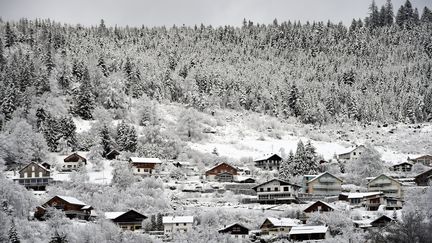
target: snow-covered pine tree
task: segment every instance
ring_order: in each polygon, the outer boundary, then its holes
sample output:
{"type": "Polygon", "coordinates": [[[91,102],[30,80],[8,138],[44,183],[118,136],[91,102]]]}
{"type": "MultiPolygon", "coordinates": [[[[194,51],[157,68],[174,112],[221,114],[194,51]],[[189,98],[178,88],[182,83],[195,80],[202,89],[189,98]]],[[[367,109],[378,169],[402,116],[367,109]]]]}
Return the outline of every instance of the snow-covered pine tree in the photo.
{"type": "Polygon", "coordinates": [[[304,145],[302,141],[300,140],[299,140],[294,158],[292,163],[291,164],[290,169],[293,176],[303,175],[306,173],[307,165],[307,159],[304,145]]]}
{"type": "Polygon", "coordinates": [[[11,225],[9,231],[9,242],[12,243],[20,243],[20,240],[18,234],[16,230],[16,228],[14,220],[12,220],[11,225]]]}
{"type": "Polygon", "coordinates": [[[60,131],[62,138],[66,140],[67,144],[68,147],[73,151],[75,151],[78,142],[77,141],[76,126],[71,116],[68,117],[64,117],[60,119],[60,131]]]}
{"type": "Polygon", "coordinates": [[[293,115],[297,117],[298,116],[300,115],[299,102],[299,91],[295,83],[294,82],[291,86],[291,87],[288,99],[288,104],[290,108],[293,115]]]}
{"type": "Polygon", "coordinates": [[[289,181],[292,175],[291,168],[291,167],[294,162],[294,155],[291,149],[288,156],[288,157],[283,159],[280,166],[279,171],[279,178],[282,180],[289,181]]]}
{"type": "Polygon", "coordinates": [[[76,104],[74,109],[76,114],[80,116],[82,118],[87,120],[92,119],[92,112],[95,106],[95,97],[92,91],[92,87],[89,72],[87,68],[85,68],[84,71],[82,78],[82,82],[76,94],[75,100],[76,104]]]}
{"type": "Polygon", "coordinates": [[[316,148],[312,145],[310,140],[306,143],[305,148],[305,157],[307,158],[307,162],[306,164],[307,168],[305,168],[305,172],[309,174],[315,174],[319,172],[319,167],[317,159],[316,148]]]}
{"type": "Polygon", "coordinates": [[[128,126],[124,120],[117,125],[117,132],[116,143],[119,149],[119,150],[124,151],[126,146],[127,140],[128,126]]]}
{"type": "Polygon", "coordinates": [[[0,71],[3,71],[3,69],[6,64],[6,60],[4,56],[3,42],[2,41],[0,37],[0,71]]]}
{"type": "Polygon", "coordinates": [[[131,152],[135,152],[137,148],[138,141],[138,137],[134,126],[133,125],[129,125],[127,131],[127,139],[125,145],[125,150],[131,152]]]}
{"type": "Polygon", "coordinates": [[[53,233],[55,234],[52,236],[50,241],[48,242],[51,243],[68,243],[67,236],[66,234],[60,234],[57,230],[53,233]]]}
{"type": "Polygon", "coordinates": [[[17,97],[18,91],[12,81],[7,87],[4,93],[4,96],[1,102],[0,108],[2,113],[6,119],[7,120],[11,119],[12,115],[12,113],[16,110],[17,106],[17,97]]]}
{"type": "Polygon", "coordinates": [[[5,34],[5,47],[10,47],[14,45],[16,41],[16,36],[14,32],[11,27],[9,22],[6,23],[5,34]]]}
{"type": "Polygon", "coordinates": [[[165,230],[163,228],[163,224],[162,217],[163,217],[161,213],[158,213],[157,216],[157,223],[156,221],[157,225],[157,230],[159,231],[161,231],[165,230]]]}
{"type": "Polygon", "coordinates": [[[109,128],[105,125],[101,128],[100,133],[100,137],[101,141],[100,143],[102,147],[103,152],[102,155],[105,158],[108,153],[112,150],[112,139],[110,135],[109,128]]]}

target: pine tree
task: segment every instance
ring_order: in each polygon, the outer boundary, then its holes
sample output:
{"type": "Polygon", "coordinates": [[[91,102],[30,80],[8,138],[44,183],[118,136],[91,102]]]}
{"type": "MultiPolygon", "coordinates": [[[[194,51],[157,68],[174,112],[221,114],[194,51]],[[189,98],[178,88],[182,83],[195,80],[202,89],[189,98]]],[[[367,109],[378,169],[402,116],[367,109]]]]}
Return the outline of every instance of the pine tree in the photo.
{"type": "Polygon", "coordinates": [[[133,126],[129,126],[127,132],[127,138],[128,138],[125,144],[125,150],[131,152],[135,152],[137,148],[138,142],[138,137],[135,129],[133,126]]]}
{"type": "Polygon", "coordinates": [[[97,66],[100,68],[104,76],[107,77],[109,76],[109,73],[103,57],[101,57],[103,56],[99,57],[97,66]]]}
{"type": "Polygon", "coordinates": [[[12,243],[20,243],[20,238],[19,240],[18,234],[16,230],[15,222],[12,220],[11,226],[9,230],[9,242],[12,243]]]}
{"type": "Polygon", "coordinates": [[[112,141],[108,127],[105,124],[100,131],[101,144],[103,151],[102,156],[105,158],[108,153],[112,150],[112,141]]]}
{"type": "Polygon", "coordinates": [[[95,97],[92,91],[92,88],[90,79],[88,69],[85,68],[84,73],[82,77],[82,82],[77,93],[76,97],[75,114],[79,115],[81,118],[86,119],[92,119],[92,112],[95,106],[95,97]]]}
{"type": "Polygon", "coordinates": [[[61,130],[61,125],[59,121],[53,117],[52,116],[48,116],[45,121],[45,125],[42,131],[43,133],[48,146],[49,147],[51,152],[57,152],[57,148],[59,143],[60,138],[62,137],[61,130]]]}
{"type": "Polygon", "coordinates": [[[401,6],[398,11],[396,17],[396,24],[397,24],[402,27],[403,26],[411,26],[415,24],[416,22],[416,15],[411,3],[409,0],[407,0],[404,5],[401,6]]]}
{"type": "Polygon", "coordinates": [[[296,116],[296,117],[300,115],[299,102],[299,91],[296,85],[294,84],[292,84],[290,92],[288,99],[288,104],[294,116],[296,116]]]}
{"type": "Polygon", "coordinates": [[[127,139],[128,127],[124,120],[122,122],[118,124],[117,128],[117,132],[116,143],[117,144],[119,149],[122,151],[127,150],[125,149],[126,147],[127,139]]]}
{"type": "Polygon", "coordinates": [[[152,231],[156,231],[158,227],[157,224],[156,220],[156,216],[155,215],[151,215],[151,219],[150,223],[151,225],[151,229],[152,231]]]}
{"type": "MultiPolygon", "coordinates": [[[[425,6],[423,10],[423,12],[421,17],[421,21],[425,23],[432,23],[432,12],[429,8],[425,6]]],[[[0,57],[1,59],[1,55],[0,57]]]]}
{"type": "Polygon", "coordinates": [[[290,170],[292,165],[294,161],[294,155],[292,151],[293,150],[291,150],[288,156],[288,158],[282,160],[279,171],[279,178],[282,180],[289,181],[291,177],[291,172],[290,170]]]}
{"type": "Polygon", "coordinates": [[[162,219],[163,217],[161,213],[158,213],[157,216],[157,230],[159,231],[163,231],[163,221],[162,219]]]}
{"type": "Polygon", "coordinates": [[[68,243],[66,234],[62,235],[56,230],[54,234],[49,242],[50,243],[68,243]]]}
{"type": "Polygon", "coordinates": [[[290,167],[291,172],[293,176],[304,175],[305,173],[305,169],[307,169],[307,160],[305,148],[303,142],[300,140],[297,145],[297,147],[296,152],[290,167]]]}
{"type": "Polygon", "coordinates": [[[375,0],[373,0],[369,8],[369,15],[367,23],[367,26],[373,28],[379,27],[381,22],[380,18],[380,14],[377,6],[375,2],[375,0]]]}
{"type": "Polygon", "coordinates": [[[1,72],[4,68],[6,64],[6,60],[4,56],[3,44],[2,39],[3,38],[0,38],[0,70],[1,72]]]}
{"type": "Polygon", "coordinates": [[[394,19],[394,15],[393,6],[391,2],[391,0],[387,0],[385,6],[384,24],[385,25],[389,26],[393,25],[394,19]]]}
{"type": "Polygon", "coordinates": [[[316,148],[312,145],[310,140],[306,143],[305,148],[306,166],[308,167],[304,168],[305,172],[306,173],[311,174],[315,174],[319,172],[319,166],[317,162],[317,159],[316,148]]]}
{"type": "Polygon", "coordinates": [[[10,47],[14,45],[16,41],[16,36],[11,27],[9,23],[9,22],[6,23],[5,34],[5,47],[10,47]]]}
{"type": "Polygon", "coordinates": [[[78,144],[76,130],[76,126],[74,122],[73,121],[72,117],[64,117],[60,119],[60,130],[61,136],[66,142],[68,148],[72,149],[74,152],[78,144]]]}
{"type": "Polygon", "coordinates": [[[1,99],[0,109],[6,120],[8,120],[11,118],[12,114],[17,108],[17,95],[19,91],[16,88],[13,82],[11,82],[4,92],[4,96],[2,100],[1,99]]]}

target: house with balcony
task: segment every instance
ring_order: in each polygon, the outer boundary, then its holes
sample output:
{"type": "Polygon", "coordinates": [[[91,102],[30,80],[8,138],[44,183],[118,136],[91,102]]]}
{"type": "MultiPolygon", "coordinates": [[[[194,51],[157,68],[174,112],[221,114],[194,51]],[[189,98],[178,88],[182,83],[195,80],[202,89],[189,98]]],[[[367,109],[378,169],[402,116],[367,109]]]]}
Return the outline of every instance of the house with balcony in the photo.
{"type": "Polygon", "coordinates": [[[147,217],[140,213],[134,210],[130,210],[126,212],[105,212],[105,218],[110,220],[124,230],[128,230],[133,231],[142,229],[142,223],[147,217]]]}
{"type": "Polygon", "coordinates": [[[325,172],[318,175],[308,175],[303,178],[303,183],[304,191],[309,194],[317,195],[330,196],[339,195],[341,192],[342,180],[328,172],[325,172]]]}
{"type": "Polygon", "coordinates": [[[15,178],[14,181],[19,184],[22,185],[28,189],[30,189],[40,191],[40,190],[44,191],[46,187],[52,180],[51,176],[50,175],[50,170],[46,168],[42,165],[38,163],[32,162],[26,165],[18,171],[18,178],[15,178]]]}
{"type": "Polygon", "coordinates": [[[365,152],[366,148],[364,145],[360,145],[358,146],[352,150],[348,152],[340,154],[338,154],[338,160],[342,162],[346,162],[358,159],[362,154],[363,153],[365,152]]]}
{"type": "Polygon", "coordinates": [[[277,154],[271,153],[273,154],[268,154],[254,160],[255,166],[261,169],[266,170],[279,170],[281,161],[282,161],[282,157],[277,154]]]}
{"type": "Polygon", "coordinates": [[[282,204],[297,203],[298,201],[297,196],[298,198],[298,192],[301,187],[297,185],[278,179],[273,179],[271,180],[251,188],[256,191],[259,203],[264,204],[282,204]]]}
{"type": "Polygon", "coordinates": [[[234,240],[238,240],[242,241],[243,240],[248,239],[249,233],[250,230],[246,227],[241,224],[237,223],[236,223],[229,225],[222,228],[218,230],[218,233],[223,234],[227,234],[231,236],[234,240]]]}
{"type": "Polygon", "coordinates": [[[413,164],[409,162],[404,162],[394,165],[390,168],[392,171],[399,172],[410,172],[412,170],[413,164]]]}
{"type": "Polygon", "coordinates": [[[328,227],[324,225],[317,225],[313,226],[309,225],[300,225],[302,226],[298,226],[292,227],[292,228],[289,233],[290,240],[295,242],[298,241],[317,242],[325,239],[330,238],[330,234],[329,227],[328,227]]]}
{"type": "Polygon", "coordinates": [[[424,155],[416,158],[412,159],[411,160],[408,156],[408,160],[413,162],[414,163],[420,163],[426,166],[432,166],[432,155],[424,155]]]}
{"type": "Polygon", "coordinates": [[[264,235],[276,236],[281,235],[288,235],[288,234],[292,227],[293,227],[297,226],[301,224],[300,220],[291,218],[283,218],[267,217],[260,227],[261,233],[264,235]]]}
{"type": "Polygon", "coordinates": [[[402,199],[403,197],[402,183],[384,174],[382,174],[378,176],[369,181],[367,185],[368,189],[368,192],[381,192],[383,193],[385,197],[402,199]]]}
{"type": "Polygon", "coordinates": [[[228,182],[232,182],[236,180],[238,175],[238,169],[235,167],[229,164],[224,162],[225,163],[220,163],[207,170],[205,173],[206,179],[210,181],[228,182]]]}
{"type": "Polygon", "coordinates": [[[77,170],[87,164],[87,162],[86,158],[82,156],[75,152],[65,158],[64,158],[63,162],[62,171],[68,171],[77,170]]]}
{"type": "Polygon", "coordinates": [[[134,175],[143,176],[143,177],[157,175],[157,171],[162,163],[160,159],[156,158],[150,158],[134,157],[130,157],[129,162],[130,165],[132,169],[134,175]]]}
{"type": "Polygon", "coordinates": [[[192,230],[193,224],[194,219],[193,216],[166,216],[162,218],[162,222],[164,227],[164,233],[167,238],[172,239],[173,234],[176,233],[184,233],[188,232],[192,230]]]}
{"type": "Polygon", "coordinates": [[[67,217],[71,219],[75,218],[79,219],[88,220],[90,219],[93,207],[73,197],[67,196],[61,196],[57,195],[52,198],[42,205],[37,207],[34,216],[38,219],[43,219],[47,211],[47,209],[51,207],[60,210],[64,212],[67,217]]]}

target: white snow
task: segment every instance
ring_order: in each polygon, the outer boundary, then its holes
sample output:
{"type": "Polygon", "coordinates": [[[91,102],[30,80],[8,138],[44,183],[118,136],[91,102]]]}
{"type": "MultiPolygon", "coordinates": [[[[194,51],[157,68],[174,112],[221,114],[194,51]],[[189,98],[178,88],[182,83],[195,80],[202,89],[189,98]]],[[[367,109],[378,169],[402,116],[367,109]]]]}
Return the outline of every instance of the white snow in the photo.
{"type": "Polygon", "coordinates": [[[135,157],[131,157],[130,160],[134,163],[154,163],[158,164],[162,163],[160,159],[158,158],[151,158],[135,157]]]}
{"type": "Polygon", "coordinates": [[[296,219],[288,218],[280,218],[268,217],[267,219],[276,227],[288,227],[295,226],[300,224],[300,220],[296,219]]]}
{"type": "Polygon", "coordinates": [[[289,233],[290,235],[305,234],[322,233],[326,233],[328,229],[328,227],[326,226],[295,226],[293,227],[292,227],[290,232],[289,233]]]}
{"type": "Polygon", "coordinates": [[[120,216],[124,214],[126,212],[105,212],[104,214],[106,219],[115,219],[120,216]]]}
{"type": "Polygon", "coordinates": [[[56,196],[71,204],[77,205],[81,205],[85,206],[87,204],[73,197],[67,196],[60,196],[58,195],[56,196]]]}

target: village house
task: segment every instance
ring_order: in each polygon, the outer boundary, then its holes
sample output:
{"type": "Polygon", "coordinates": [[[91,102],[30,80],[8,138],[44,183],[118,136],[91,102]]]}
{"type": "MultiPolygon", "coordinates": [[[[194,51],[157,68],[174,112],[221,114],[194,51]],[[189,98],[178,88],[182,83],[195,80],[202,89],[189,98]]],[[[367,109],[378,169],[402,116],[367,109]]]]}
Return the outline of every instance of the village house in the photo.
{"type": "Polygon", "coordinates": [[[391,169],[392,171],[399,172],[410,172],[412,170],[413,164],[409,162],[403,162],[392,166],[391,169]]]}
{"type": "Polygon", "coordinates": [[[339,178],[335,176],[328,172],[325,172],[318,175],[313,176],[309,174],[309,177],[304,177],[303,181],[305,189],[305,192],[310,194],[317,195],[322,195],[326,196],[339,195],[341,192],[341,186],[343,181],[339,178]]]}
{"type": "Polygon", "coordinates": [[[354,149],[349,152],[340,154],[338,156],[338,160],[342,162],[346,162],[354,160],[359,158],[361,155],[366,149],[367,148],[363,145],[359,145],[361,146],[358,146],[354,149]]]}
{"type": "Polygon", "coordinates": [[[336,210],[334,208],[334,207],[327,203],[319,200],[307,206],[303,211],[306,214],[310,214],[316,212],[328,212],[336,210]]]}
{"type": "Polygon", "coordinates": [[[57,195],[52,198],[42,205],[37,207],[34,216],[38,219],[42,219],[46,212],[49,207],[51,207],[63,211],[67,217],[71,219],[75,218],[79,219],[88,220],[90,219],[93,207],[73,197],[65,196],[61,196],[57,195]]]}
{"type": "Polygon", "coordinates": [[[234,223],[234,224],[229,225],[222,228],[218,230],[218,233],[225,234],[229,234],[234,239],[238,239],[240,240],[247,239],[249,235],[249,231],[251,231],[246,227],[238,223],[234,223]]]}
{"type": "Polygon", "coordinates": [[[412,159],[411,160],[408,156],[408,160],[413,162],[414,163],[420,163],[426,166],[432,166],[432,155],[424,155],[416,158],[412,159]]]}
{"type": "Polygon", "coordinates": [[[251,175],[251,171],[248,167],[242,166],[241,167],[237,167],[238,173],[240,175],[245,176],[249,176],[251,175]]]}
{"type": "Polygon", "coordinates": [[[166,216],[162,218],[162,222],[164,227],[164,233],[167,237],[172,238],[172,234],[175,233],[185,233],[191,231],[193,226],[193,220],[194,220],[193,216],[166,216]]]}
{"type": "Polygon", "coordinates": [[[148,158],[134,157],[130,157],[129,162],[132,169],[134,175],[144,176],[148,176],[157,175],[157,171],[162,163],[160,159],[156,158],[148,158]]]}
{"type": "Polygon", "coordinates": [[[317,241],[326,239],[330,237],[329,227],[321,225],[317,226],[301,225],[303,226],[298,226],[292,227],[289,233],[289,236],[292,241],[317,241]]]}
{"type": "Polygon", "coordinates": [[[265,219],[265,220],[260,227],[261,233],[264,235],[276,236],[281,235],[287,235],[291,229],[292,227],[297,226],[301,224],[300,220],[296,219],[288,218],[278,218],[270,217],[265,219]]]}
{"type": "Polygon", "coordinates": [[[108,219],[112,221],[119,226],[124,230],[129,230],[133,231],[142,229],[142,223],[147,217],[138,212],[134,210],[130,210],[126,212],[105,212],[105,218],[108,219]]]}
{"type": "Polygon", "coordinates": [[[246,176],[237,176],[237,178],[236,182],[241,183],[254,183],[257,181],[254,178],[246,176]]]}
{"type": "Polygon", "coordinates": [[[386,226],[391,222],[395,220],[389,217],[390,216],[383,215],[374,220],[370,223],[371,227],[382,227],[386,226]]]}
{"type": "Polygon", "coordinates": [[[205,174],[207,180],[211,181],[228,182],[232,182],[236,180],[237,178],[238,172],[237,168],[227,163],[220,163],[206,171],[205,174]]]}
{"type": "Polygon", "coordinates": [[[432,169],[430,169],[416,176],[414,180],[417,185],[420,186],[428,186],[432,185],[432,169]]]}
{"type": "Polygon", "coordinates": [[[398,181],[386,175],[382,174],[381,174],[368,182],[367,186],[369,192],[383,192],[385,197],[399,198],[403,198],[402,184],[398,181]]]}
{"type": "Polygon", "coordinates": [[[273,154],[264,155],[264,156],[254,160],[255,166],[264,170],[279,170],[280,164],[283,158],[278,155],[273,153],[273,154]]]}
{"type": "Polygon", "coordinates": [[[14,181],[21,185],[22,185],[28,189],[31,189],[39,191],[40,190],[45,190],[46,187],[52,180],[49,169],[46,168],[40,164],[33,162],[31,162],[19,170],[18,173],[19,178],[14,179],[14,181]]]}
{"type": "Polygon", "coordinates": [[[105,158],[109,160],[112,160],[117,159],[120,154],[121,153],[116,150],[116,149],[112,149],[111,151],[106,154],[105,158]]]}
{"type": "Polygon", "coordinates": [[[87,164],[87,159],[77,153],[74,153],[63,159],[64,163],[62,167],[62,170],[65,171],[69,171],[76,170],[87,164]]]}
{"type": "Polygon", "coordinates": [[[370,206],[378,206],[382,204],[380,203],[383,203],[384,194],[381,192],[356,192],[352,193],[341,193],[339,196],[339,200],[343,201],[347,201],[352,206],[357,206],[357,205],[361,206],[365,206],[366,201],[370,199],[372,200],[373,204],[370,206]],[[371,199],[375,199],[378,198],[380,204],[378,205],[372,205],[376,203],[371,199]]]}
{"type": "Polygon", "coordinates": [[[297,196],[298,198],[298,193],[300,186],[278,179],[273,179],[266,182],[252,188],[252,189],[256,191],[257,193],[258,202],[262,204],[274,204],[297,203],[298,201],[297,196]]]}

